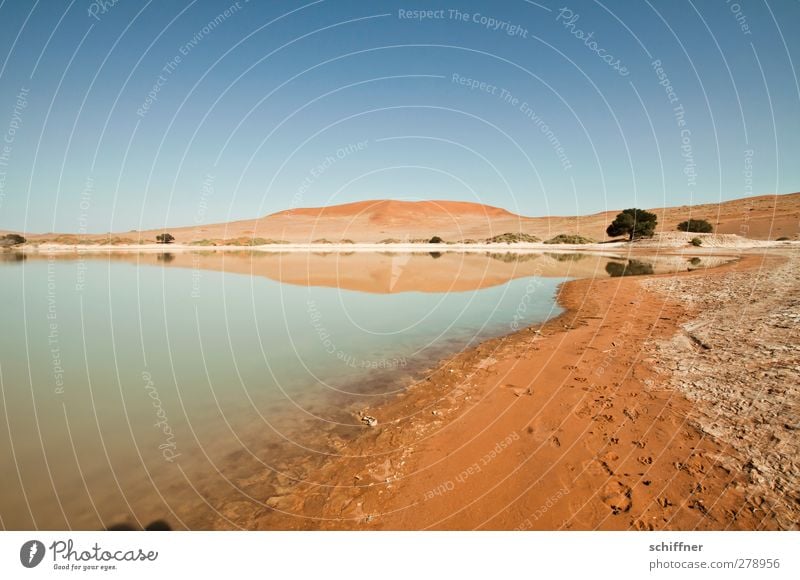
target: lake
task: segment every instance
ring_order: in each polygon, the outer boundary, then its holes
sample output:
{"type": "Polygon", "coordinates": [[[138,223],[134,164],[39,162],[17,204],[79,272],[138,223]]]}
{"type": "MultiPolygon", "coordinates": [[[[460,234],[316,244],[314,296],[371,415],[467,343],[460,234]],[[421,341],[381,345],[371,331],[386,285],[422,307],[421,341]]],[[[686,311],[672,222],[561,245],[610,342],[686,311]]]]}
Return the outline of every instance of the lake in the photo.
{"type": "Polygon", "coordinates": [[[219,518],[216,507],[237,498],[263,502],[246,483],[254,473],[274,475],[275,485],[291,485],[293,461],[324,460],[332,453],[327,434],[354,437],[364,430],[356,412],[386,400],[444,358],[486,339],[559,315],[555,295],[561,282],[578,277],[640,274],[714,265],[713,259],[673,257],[646,260],[581,254],[440,253],[402,254],[353,252],[349,254],[232,252],[4,254],[0,254],[0,384],[3,428],[0,437],[0,514],[4,529],[99,529],[122,522],[143,525],[160,517],[176,528],[208,528],[219,518]]]}

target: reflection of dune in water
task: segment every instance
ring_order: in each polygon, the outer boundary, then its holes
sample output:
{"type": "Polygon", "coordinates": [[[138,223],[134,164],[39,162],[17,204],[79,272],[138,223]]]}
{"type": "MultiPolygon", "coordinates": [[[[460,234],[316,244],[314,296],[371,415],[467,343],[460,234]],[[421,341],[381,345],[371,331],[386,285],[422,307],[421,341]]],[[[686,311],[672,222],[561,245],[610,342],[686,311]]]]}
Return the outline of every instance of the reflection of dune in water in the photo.
{"type": "MultiPolygon", "coordinates": [[[[204,251],[129,254],[125,253],[104,254],[80,253],[85,260],[116,260],[146,264],[259,276],[290,285],[328,287],[379,294],[409,292],[441,293],[469,291],[501,285],[515,279],[534,276],[568,278],[584,278],[676,272],[689,269],[714,267],[730,261],[730,257],[706,256],[702,258],[670,255],[642,256],[629,260],[620,256],[570,252],[497,252],[475,253],[439,252],[402,253],[388,252],[293,252],[279,253],[251,251],[204,251]],[[610,264],[622,264],[621,268],[610,264]]],[[[53,254],[54,259],[75,260],[75,253],[53,254]]],[[[31,259],[48,259],[48,255],[31,253],[31,259]]]]}

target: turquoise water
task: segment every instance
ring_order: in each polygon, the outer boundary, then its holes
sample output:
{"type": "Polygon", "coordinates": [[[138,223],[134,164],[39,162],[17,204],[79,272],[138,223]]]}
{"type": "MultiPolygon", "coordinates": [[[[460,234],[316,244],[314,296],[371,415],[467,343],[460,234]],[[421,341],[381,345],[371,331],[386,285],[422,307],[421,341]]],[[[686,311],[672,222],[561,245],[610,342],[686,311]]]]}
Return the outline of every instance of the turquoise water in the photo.
{"type": "Polygon", "coordinates": [[[523,277],[486,288],[454,292],[412,291],[382,294],[325,286],[288,284],[263,276],[174,266],[168,258],[160,263],[107,258],[39,259],[0,261],[0,382],[3,426],[0,447],[4,469],[0,471],[0,514],[4,528],[96,529],[120,521],[148,521],[157,517],[191,524],[193,514],[237,492],[246,460],[270,470],[294,454],[317,452],[312,434],[335,425],[354,425],[353,410],[374,404],[397,390],[435,361],[484,339],[561,313],[553,298],[564,277],[543,278],[523,277]]]}

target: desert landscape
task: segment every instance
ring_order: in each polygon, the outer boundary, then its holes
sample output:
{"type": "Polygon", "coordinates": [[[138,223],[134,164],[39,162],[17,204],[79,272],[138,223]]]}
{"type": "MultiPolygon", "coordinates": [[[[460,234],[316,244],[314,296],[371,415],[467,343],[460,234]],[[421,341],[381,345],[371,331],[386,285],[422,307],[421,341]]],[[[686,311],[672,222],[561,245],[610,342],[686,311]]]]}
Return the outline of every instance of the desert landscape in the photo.
{"type": "MultiPolygon", "coordinates": [[[[350,423],[329,425],[314,435],[317,452],[288,456],[261,473],[245,471],[234,480],[238,493],[218,496],[213,512],[172,523],[178,527],[209,529],[782,530],[796,529],[800,518],[800,374],[797,284],[800,265],[800,194],[742,199],[717,205],[657,209],[658,225],[651,237],[607,241],[605,231],[616,211],[582,217],[521,218],[501,209],[467,203],[378,201],[282,212],[253,221],[169,230],[175,241],[146,244],[155,231],[136,233],[143,244],[120,242],[100,244],[101,236],[75,242],[68,234],[32,236],[6,253],[6,259],[72,261],[76,251],[97,261],[110,254],[123,263],[256,276],[284,284],[380,294],[467,292],[501,286],[515,280],[568,275],[556,296],[563,313],[533,326],[514,324],[508,330],[432,365],[393,395],[342,408],[350,423]],[[714,233],[680,232],[675,226],[689,217],[714,221],[714,233]],[[249,237],[293,242],[237,245],[224,243],[249,237]],[[200,238],[221,241],[202,249],[192,244],[200,238]]],[[[124,525],[138,525],[123,515],[124,525]]]]}
{"type": "MultiPolygon", "coordinates": [[[[404,243],[423,243],[436,236],[449,243],[466,242],[472,244],[508,233],[524,233],[545,242],[559,235],[578,235],[597,242],[609,241],[606,228],[620,210],[613,210],[582,216],[524,217],[503,209],[473,202],[376,200],[321,207],[289,209],[257,219],[226,223],[102,234],[40,233],[24,233],[31,243],[74,246],[92,244],[101,244],[117,246],[155,244],[157,236],[167,232],[174,237],[172,245],[213,246],[256,246],[286,244],[342,244],[359,243],[393,245],[404,243]]],[[[697,217],[709,221],[717,234],[732,234],[755,240],[797,239],[800,229],[800,193],[764,195],[711,204],[650,209],[658,218],[657,233],[672,233],[681,221],[697,217]]]]}
{"type": "Polygon", "coordinates": [[[800,2],[462,1],[449,5],[401,0],[39,2],[0,0],[0,532],[0,578],[102,572],[108,578],[268,575],[351,579],[542,577],[638,579],[800,577],[800,98],[800,2]]]}

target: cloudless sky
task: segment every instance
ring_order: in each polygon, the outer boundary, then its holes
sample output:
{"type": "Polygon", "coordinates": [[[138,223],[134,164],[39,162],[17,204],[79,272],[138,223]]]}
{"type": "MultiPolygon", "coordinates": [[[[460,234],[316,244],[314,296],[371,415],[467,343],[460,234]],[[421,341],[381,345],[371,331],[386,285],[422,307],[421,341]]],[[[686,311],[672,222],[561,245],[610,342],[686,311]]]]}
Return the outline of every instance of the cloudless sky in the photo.
{"type": "Polygon", "coordinates": [[[470,200],[500,206],[527,215],[585,214],[609,209],[715,202],[749,195],[800,191],[800,38],[800,3],[791,0],[729,2],[684,0],[530,2],[525,0],[436,2],[363,0],[277,1],[106,1],[4,0],[0,12],[0,230],[98,232],[207,223],[254,217],[285,209],[382,198],[470,200]],[[414,18],[415,9],[436,11],[424,19],[414,18]]]}

